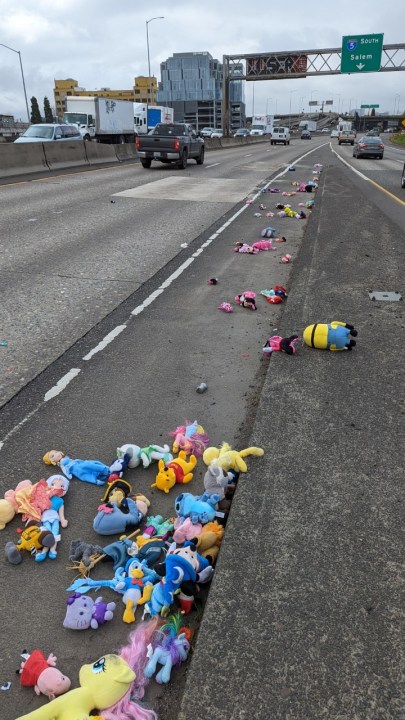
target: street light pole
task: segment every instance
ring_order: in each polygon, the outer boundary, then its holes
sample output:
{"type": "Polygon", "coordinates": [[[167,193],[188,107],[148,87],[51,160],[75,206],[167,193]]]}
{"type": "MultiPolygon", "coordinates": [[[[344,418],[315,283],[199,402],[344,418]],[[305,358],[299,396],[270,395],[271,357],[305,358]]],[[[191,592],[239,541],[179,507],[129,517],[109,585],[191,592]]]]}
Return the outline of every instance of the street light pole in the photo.
{"type": "Polygon", "coordinates": [[[20,64],[22,79],[24,94],[26,106],[27,116],[28,122],[30,122],[30,118],[28,102],[27,98],[25,82],[22,63],[21,56],[21,52],[10,47],[2,43],[0,43],[1,46],[6,48],[18,54],[20,64]]]}
{"type": "Polygon", "coordinates": [[[289,110],[289,130],[291,130],[291,101],[292,95],[293,93],[298,91],[297,89],[295,90],[290,91],[290,95],[289,110]]]}
{"type": "Polygon", "coordinates": [[[158,16],[150,19],[146,21],[146,30],[147,46],[148,68],[148,76],[147,91],[146,114],[146,134],[148,131],[148,117],[149,95],[151,94],[150,85],[151,74],[150,63],[149,34],[148,31],[148,26],[151,21],[158,19],[164,19],[164,16],[158,16]]]}

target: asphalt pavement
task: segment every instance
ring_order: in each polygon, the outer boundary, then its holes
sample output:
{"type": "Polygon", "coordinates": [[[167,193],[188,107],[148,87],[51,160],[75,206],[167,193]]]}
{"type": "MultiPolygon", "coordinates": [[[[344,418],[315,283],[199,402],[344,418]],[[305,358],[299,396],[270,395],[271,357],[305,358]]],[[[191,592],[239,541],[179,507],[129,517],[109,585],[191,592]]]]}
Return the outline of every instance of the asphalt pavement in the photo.
{"type": "MultiPolygon", "coordinates": [[[[32,391],[40,399],[49,379],[74,366],[83,370],[64,393],[35,408],[21,392],[3,423],[20,418],[3,449],[3,486],[8,487],[24,477],[40,477],[42,452],[54,447],[107,461],[110,450],[123,442],[164,442],[169,429],[189,415],[204,423],[215,446],[225,439],[239,449],[253,443],[264,448],[264,458],[248,458],[249,472],[240,478],[191,660],[153,700],[153,692],[146,697],[159,710],[159,720],[252,719],[402,720],[404,713],[403,587],[403,405],[403,303],[371,302],[368,290],[403,290],[404,233],[382,213],[325,147],[313,153],[273,184],[291,191],[291,180],[309,180],[314,162],[324,163],[313,211],[308,221],[253,216],[261,201],[269,208],[283,198],[266,192],[228,228],[223,217],[224,232],[200,255],[198,246],[214,231],[213,227],[184,251],[184,257],[199,256],[194,266],[121,333],[109,348],[83,364],[83,356],[98,338],[126,319],[183,261],[177,258],[75,346],[37,380],[32,391]],[[271,358],[262,358],[261,347],[270,335],[301,335],[307,324],[332,320],[351,322],[358,330],[357,345],[352,352],[334,353],[306,348],[301,341],[294,356],[274,352],[271,358]],[[249,287],[258,290],[278,283],[289,289],[289,299],[281,306],[270,306],[259,296],[257,313],[235,307],[233,315],[218,312],[217,305],[249,287]],[[253,256],[233,253],[235,240],[255,241],[264,220],[289,239],[277,252],[253,256]],[[285,265],[279,259],[286,250],[292,254],[292,263],[285,265]],[[209,390],[200,396],[195,390],[205,380],[209,390]],[[207,278],[218,275],[219,285],[207,286],[207,278]],[[188,679],[182,694],[182,677],[188,679]]],[[[39,567],[25,556],[21,567],[2,566],[4,590],[0,604],[5,626],[1,658],[1,681],[13,680],[11,669],[18,666],[18,652],[28,645],[56,652],[66,673],[76,682],[78,662],[87,662],[123,643],[128,629],[118,617],[94,633],[64,633],[67,548],[72,538],[101,541],[89,528],[100,496],[97,488],[73,482],[65,504],[70,526],[63,532],[59,561],[39,567]]],[[[0,719],[9,720],[44,703],[14,681],[11,690],[0,695],[0,719]]],[[[128,479],[151,497],[153,513],[172,514],[173,496],[148,490],[152,472],[132,471],[128,479]]],[[[3,540],[15,539],[15,522],[3,531],[3,540]]],[[[294,207],[313,196],[304,192],[289,201],[294,207]]],[[[202,484],[202,470],[190,488],[194,493],[202,484]]],[[[104,565],[97,577],[108,576],[104,565]]]]}
{"type": "Polygon", "coordinates": [[[353,324],[358,331],[357,344],[352,352],[331,352],[307,348],[301,343],[295,356],[272,353],[249,443],[265,448],[264,458],[250,460],[248,474],[240,479],[196,644],[178,719],[265,720],[401,720],[405,715],[404,665],[404,469],[404,325],[403,302],[370,301],[369,291],[404,291],[405,234],[367,198],[367,185],[353,184],[349,172],[340,166],[327,167],[329,155],[325,151],[316,155],[326,165],[298,259],[294,262],[290,292],[277,333],[286,336],[302,332],[308,324],[338,320],[353,324]]]}

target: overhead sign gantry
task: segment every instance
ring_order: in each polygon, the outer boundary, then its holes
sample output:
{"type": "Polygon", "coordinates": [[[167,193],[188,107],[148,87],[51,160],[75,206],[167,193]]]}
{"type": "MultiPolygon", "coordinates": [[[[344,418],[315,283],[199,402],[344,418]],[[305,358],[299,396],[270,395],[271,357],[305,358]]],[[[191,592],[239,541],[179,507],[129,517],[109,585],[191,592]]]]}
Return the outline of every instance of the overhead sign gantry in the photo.
{"type": "Polygon", "coordinates": [[[248,81],[294,79],[313,76],[334,75],[363,72],[389,72],[405,70],[405,44],[383,44],[383,34],[371,35],[346,36],[342,38],[342,48],[332,48],[253,54],[223,55],[223,90],[222,109],[223,129],[226,135],[229,131],[229,82],[240,80],[248,81]],[[366,55],[365,60],[357,58],[366,55]]]}

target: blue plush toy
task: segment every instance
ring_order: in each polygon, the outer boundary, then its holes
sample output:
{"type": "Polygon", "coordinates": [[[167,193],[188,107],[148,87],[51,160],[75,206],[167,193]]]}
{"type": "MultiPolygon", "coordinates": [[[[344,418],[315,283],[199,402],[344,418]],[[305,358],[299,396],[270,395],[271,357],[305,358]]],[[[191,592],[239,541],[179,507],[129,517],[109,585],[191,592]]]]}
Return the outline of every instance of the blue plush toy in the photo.
{"type": "Polygon", "coordinates": [[[165,562],[165,575],[160,582],[153,587],[151,596],[145,606],[145,611],[153,616],[160,613],[164,614],[174,601],[174,594],[179,590],[181,585],[195,584],[198,580],[206,581],[212,577],[213,569],[208,560],[197,553],[195,545],[191,542],[186,541],[180,548],[174,543],[170,546],[165,562]]]}
{"type": "Polygon", "coordinates": [[[216,516],[216,507],[221,495],[205,493],[200,496],[195,496],[189,493],[182,493],[175,499],[175,511],[182,521],[189,516],[191,521],[194,524],[200,523],[205,524],[214,520],[216,516]]]}

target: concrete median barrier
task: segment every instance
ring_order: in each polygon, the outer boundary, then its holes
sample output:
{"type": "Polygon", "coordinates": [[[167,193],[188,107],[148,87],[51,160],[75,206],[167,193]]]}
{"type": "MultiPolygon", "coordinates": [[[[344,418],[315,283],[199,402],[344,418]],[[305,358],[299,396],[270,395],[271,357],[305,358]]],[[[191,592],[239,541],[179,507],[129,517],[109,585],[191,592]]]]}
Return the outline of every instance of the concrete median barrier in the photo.
{"type": "Polygon", "coordinates": [[[121,162],[122,161],[138,158],[138,154],[134,143],[127,143],[123,144],[113,145],[117,160],[121,162]]]}
{"type": "Polygon", "coordinates": [[[54,142],[44,143],[43,145],[46,161],[50,170],[62,169],[67,168],[84,165],[88,165],[88,163],[85,152],[85,142],[71,141],[60,142],[56,141],[54,142]]]}
{"type": "Polygon", "coordinates": [[[89,164],[91,165],[103,164],[113,162],[117,162],[117,157],[115,149],[117,146],[100,143],[90,142],[85,142],[85,148],[86,156],[89,164]]]}
{"type": "Polygon", "coordinates": [[[9,143],[3,143],[0,147],[0,178],[10,177],[38,172],[49,171],[43,147],[43,143],[23,143],[19,144],[9,143]]]}

